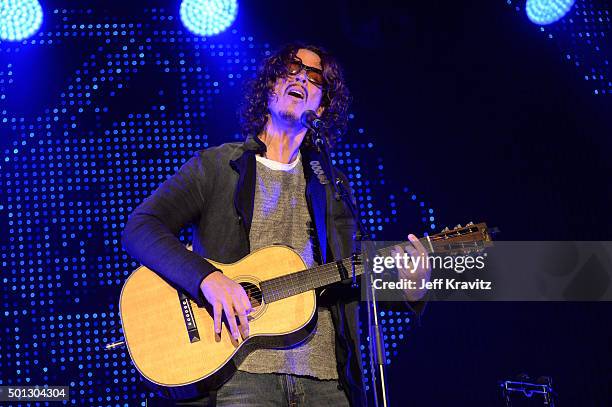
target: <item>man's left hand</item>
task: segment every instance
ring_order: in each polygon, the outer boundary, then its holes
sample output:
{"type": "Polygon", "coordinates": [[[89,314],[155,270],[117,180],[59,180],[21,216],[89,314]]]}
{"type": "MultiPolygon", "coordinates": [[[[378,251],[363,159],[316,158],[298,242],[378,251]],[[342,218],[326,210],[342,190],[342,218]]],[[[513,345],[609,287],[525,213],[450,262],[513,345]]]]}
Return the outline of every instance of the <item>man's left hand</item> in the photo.
{"type": "Polygon", "coordinates": [[[407,253],[410,258],[413,259],[410,263],[408,268],[398,268],[398,278],[415,281],[417,289],[406,289],[404,292],[405,296],[408,301],[417,301],[423,298],[427,290],[422,287],[424,280],[429,281],[431,273],[428,260],[427,250],[415,235],[409,233],[407,242],[403,246],[397,245],[394,250],[402,256],[407,253]]]}

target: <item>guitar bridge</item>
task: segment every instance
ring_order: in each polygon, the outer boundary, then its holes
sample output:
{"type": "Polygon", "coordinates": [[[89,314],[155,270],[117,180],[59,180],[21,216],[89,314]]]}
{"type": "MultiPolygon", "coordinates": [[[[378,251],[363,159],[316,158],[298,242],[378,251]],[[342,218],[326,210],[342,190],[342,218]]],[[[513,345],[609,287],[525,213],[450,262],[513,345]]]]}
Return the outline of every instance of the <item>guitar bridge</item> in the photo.
{"type": "Polygon", "coordinates": [[[200,341],[200,337],[194,317],[192,308],[190,302],[188,298],[184,293],[178,292],[181,308],[189,339],[191,344],[192,343],[200,341]]]}

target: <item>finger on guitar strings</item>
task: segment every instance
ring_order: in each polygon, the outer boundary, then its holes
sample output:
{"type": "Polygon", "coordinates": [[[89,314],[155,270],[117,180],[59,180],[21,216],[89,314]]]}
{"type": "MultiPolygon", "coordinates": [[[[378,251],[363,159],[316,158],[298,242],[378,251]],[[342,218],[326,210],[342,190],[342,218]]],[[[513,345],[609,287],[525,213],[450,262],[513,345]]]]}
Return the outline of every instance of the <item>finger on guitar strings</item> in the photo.
{"type": "Polygon", "coordinates": [[[240,331],[240,333],[243,339],[245,339],[248,337],[249,333],[248,311],[243,309],[236,309],[236,316],[238,320],[239,324],[238,326],[240,331]]]}
{"type": "Polygon", "coordinates": [[[415,235],[411,234],[407,236],[410,242],[419,255],[423,256],[427,256],[427,251],[425,247],[421,242],[415,235]]]}
{"type": "Polygon", "coordinates": [[[229,330],[234,341],[237,342],[240,336],[240,335],[236,321],[236,317],[233,303],[227,300],[222,301],[224,313],[225,313],[226,321],[229,327],[229,330]]]}
{"type": "Polygon", "coordinates": [[[216,301],[213,305],[213,318],[214,322],[215,342],[219,342],[221,338],[220,336],[221,332],[222,318],[223,307],[221,303],[216,301]]]}

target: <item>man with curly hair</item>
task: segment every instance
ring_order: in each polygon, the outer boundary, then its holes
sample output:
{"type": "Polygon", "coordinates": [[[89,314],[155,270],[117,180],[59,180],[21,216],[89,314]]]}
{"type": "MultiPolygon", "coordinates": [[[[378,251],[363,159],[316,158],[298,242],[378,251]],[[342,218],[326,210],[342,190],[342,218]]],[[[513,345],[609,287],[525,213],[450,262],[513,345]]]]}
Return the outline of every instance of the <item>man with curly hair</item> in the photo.
{"type": "MultiPolygon", "coordinates": [[[[339,66],[332,56],[319,47],[291,44],[265,59],[249,86],[240,114],[242,129],[246,137],[245,143],[230,143],[199,152],[136,209],[127,223],[122,240],[127,251],[142,263],[188,294],[200,306],[212,307],[215,332],[220,335],[223,315],[234,339],[249,336],[248,315],[251,311],[251,303],[241,285],[226,276],[202,257],[207,257],[223,263],[235,262],[257,249],[272,244],[282,244],[295,248],[308,267],[348,257],[355,252],[354,234],[358,224],[342,200],[335,199],[329,180],[314,173],[311,165],[322,160],[299,119],[304,111],[313,110],[326,122],[330,142],[345,131],[350,97],[339,66]],[[193,251],[186,250],[175,235],[189,223],[194,224],[193,251]]],[[[233,377],[207,398],[184,402],[183,405],[202,405],[216,401],[219,406],[290,405],[362,405],[364,398],[358,337],[358,307],[360,290],[351,286],[350,280],[323,290],[318,296],[317,327],[307,339],[288,349],[257,349],[241,360],[233,377]]],[[[425,251],[418,241],[413,243],[418,252],[425,251]]],[[[339,171],[338,176],[348,184],[339,171]]]]}

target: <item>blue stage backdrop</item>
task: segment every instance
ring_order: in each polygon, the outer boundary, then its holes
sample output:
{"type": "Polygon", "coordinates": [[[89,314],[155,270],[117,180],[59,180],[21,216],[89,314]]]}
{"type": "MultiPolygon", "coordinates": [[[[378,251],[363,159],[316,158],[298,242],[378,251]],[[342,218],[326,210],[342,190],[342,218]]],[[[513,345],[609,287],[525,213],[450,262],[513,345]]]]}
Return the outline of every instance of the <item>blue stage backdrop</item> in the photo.
{"type": "MultiPolygon", "coordinates": [[[[125,348],[106,352],[105,345],[121,338],[118,304],[119,292],[126,277],[139,265],[122,250],[119,238],[131,211],[200,148],[243,139],[238,131],[236,110],[240,101],[243,81],[254,73],[257,63],[279,44],[267,44],[236,28],[219,36],[206,38],[194,35],[184,28],[174,8],[142,8],[130,16],[84,7],[46,9],[43,28],[29,40],[0,43],[0,119],[2,158],[0,165],[0,218],[2,257],[2,329],[0,385],[71,384],[71,404],[132,406],[145,400],[147,392],[137,385],[138,377],[125,348]]],[[[374,239],[397,218],[398,211],[410,211],[416,221],[411,230],[426,233],[436,228],[434,210],[406,186],[391,189],[385,184],[383,159],[377,155],[376,141],[352,114],[351,133],[337,147],[333,159],[347,174],[357,196],[362,219],[374,239]]],[[[408,327],[408,315],[387,311],[389,359],[395,353],[408,327]]],[[[191,231],[187,229],[180,238],[187,243],[191,231]]]]}
{"type": "MultiPolygon", "coordinates": [[[[190,33],[180,21],[178,3],[154,9],[127,4],[106,9],[103,2],[56,2],[43,4],[42,27],[33,37],[15,42],[0,40],[0,231],[2,293],[0,359],[0,385],[71,385],[71,405],[142,406],[150,395],[143,387],[124,347],[106,352],[104,345],[122,339],[117,303],[123,281],[137,265],[121,248],[120,235],[130,212],[198,149],[240,139],[235,111],[241,99],[241,83],[252,75],[258,62],[277,46],[255,37],[251,30],[240,25],[240,19],[224,33],[206,38],[190,33]]],[[[366,121],[352,114],[349,133],[337,146],[333,159],[347,174],[357,196],[361,216],[373,238],[383,237],[401,219],[409,219],[400,229],[422,234],[441,230],[439,215],[421,193],[408,185],[389,185],[377,137],[369,133],[366,121]]],[[[536,28],[559,44],[559,59],[574,65],[595,98],[609,97],[612,91],[607,36],[610,31],[609,9],[592,0],[578,0],[567,16],[554,25],[536,28]]],[[[387,311],[382,314],[390,362],[405,342],[410,323],[407,314],[387,311]]],[[[515,24],[531,24],[524,13],[524,2],[507,0],[509,13],[520,12],[515,24]]],[[[191,232],[187,229],[180,237],[186,243],[191,232]]]]}

